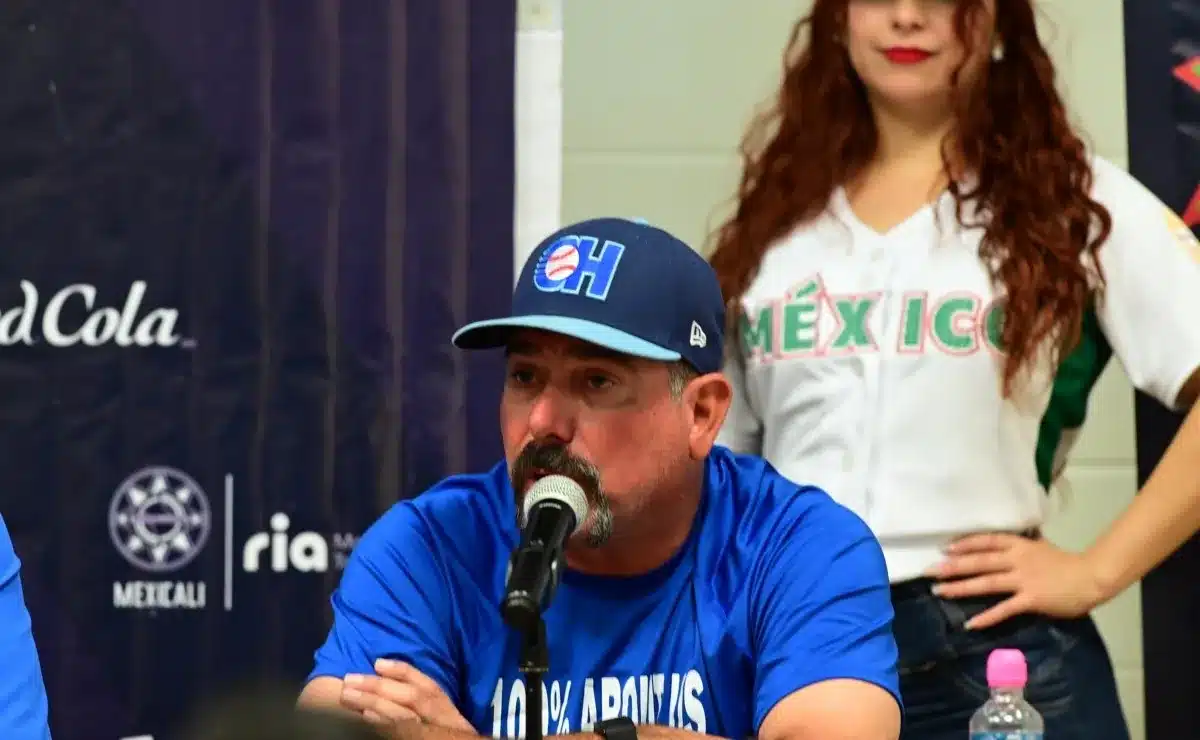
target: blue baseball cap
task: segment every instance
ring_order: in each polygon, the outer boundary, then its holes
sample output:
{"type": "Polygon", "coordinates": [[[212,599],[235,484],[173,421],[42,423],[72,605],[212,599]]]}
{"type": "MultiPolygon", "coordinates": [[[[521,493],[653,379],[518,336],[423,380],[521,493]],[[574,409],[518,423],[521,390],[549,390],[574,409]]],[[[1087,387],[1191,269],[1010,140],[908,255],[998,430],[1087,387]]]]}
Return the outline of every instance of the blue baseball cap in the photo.
{"type": "Polygon", "coordinates": [[[472,322],[455,332],[451,341],[461,349],[480,349],[505,347],[513,330],[533,328],[568,336],[634,357],[667,362],[684,360],[702,374],[720,370],[723,361],[724,303],[716,274],[705,260],[680,239],[645,222],[614,218],[598,218],[566,226],[545,239],[526,261],[514,291],[511,316],[472,322]]]}

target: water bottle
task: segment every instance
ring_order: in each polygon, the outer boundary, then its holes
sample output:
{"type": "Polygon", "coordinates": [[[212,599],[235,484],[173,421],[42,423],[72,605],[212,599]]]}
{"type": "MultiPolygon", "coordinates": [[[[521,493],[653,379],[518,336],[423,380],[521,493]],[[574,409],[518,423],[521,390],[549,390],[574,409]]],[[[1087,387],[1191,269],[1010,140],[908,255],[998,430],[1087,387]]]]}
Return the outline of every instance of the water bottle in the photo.
{"type": "Polygon", "coordinates": [[[1043,740],[1044,724],[1042,717],[1024,698],[1024,689],[1027,683],[1027,664],[1022,651],[1013,649],[996,649],[989,655],[986,674],[991,696],[975,713],[969,722],[969,740],[1043,740]]]}

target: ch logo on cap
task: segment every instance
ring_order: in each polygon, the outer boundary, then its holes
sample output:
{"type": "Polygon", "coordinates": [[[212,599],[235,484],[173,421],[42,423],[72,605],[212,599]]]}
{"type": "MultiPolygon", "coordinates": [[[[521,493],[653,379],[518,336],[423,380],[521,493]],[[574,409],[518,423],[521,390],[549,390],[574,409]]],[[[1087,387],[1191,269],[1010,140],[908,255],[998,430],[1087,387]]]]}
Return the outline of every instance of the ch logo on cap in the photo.
{"type": "Polygon", "coordinates": [[[695,321],[693,321],[690,329],[689,344],[694,347],[703,348],[707,346],[707,337],[701,326],[695,321]]]}
{"type": "Polygon", "coordinates": [[[601,243],[596,237],[588,236],[567,235],[560,238],[544,249],[533,271],[533,284],[539,291],[577,295],[583,290],[584,279],[588,278],[584,295],[595,300],[606,301],[625,249],[625,245],[609,240],[601,243]]]}

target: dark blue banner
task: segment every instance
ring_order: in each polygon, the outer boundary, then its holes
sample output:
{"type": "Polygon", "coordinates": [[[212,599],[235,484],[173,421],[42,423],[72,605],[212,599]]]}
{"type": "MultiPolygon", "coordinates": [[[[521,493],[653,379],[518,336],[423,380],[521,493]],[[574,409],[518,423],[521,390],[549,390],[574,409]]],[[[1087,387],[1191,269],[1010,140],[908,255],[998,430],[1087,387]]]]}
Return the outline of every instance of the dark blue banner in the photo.
{"type": "MultiPolygon", "coordinates": [[[[1177,212],[1194,232],[1200,221],[1200,1],[1186,0],[1167,2],[1125,1],[1125,25],[1130,171],[1177,212]]],[[[1196,698],[1200,693],[1200,675],[1192,668],[1200,659],[1200,636],[1194,616],[1200,612],[1200,540],[1193,539],[1143,580],[1142,602],[1147,740],[1165,740],[1196,735],[1196,698]]],[[[1136,399],[1138,477],[1140,486],[1148,478],[1183,420],[1140,392],[1136,399]]]]}
{"type": "Polygon", "coordinates": [[[502,372],[497,359],[454,352],[447,338],[466,319],[506,309],[512,285],[515,2],[503,0],[8,0],[0,5],[0,236],[0,385],[0,506],[24,565],[26,594],[42,656],[57,740],[106,740],[147,735],[161,740],[198,701],[247,679],[278,678],[298,687],[327,628],[327,598],[358,535],[387,506],[450,473],[485,467],[500,455],[495,405],[502,372]]]}

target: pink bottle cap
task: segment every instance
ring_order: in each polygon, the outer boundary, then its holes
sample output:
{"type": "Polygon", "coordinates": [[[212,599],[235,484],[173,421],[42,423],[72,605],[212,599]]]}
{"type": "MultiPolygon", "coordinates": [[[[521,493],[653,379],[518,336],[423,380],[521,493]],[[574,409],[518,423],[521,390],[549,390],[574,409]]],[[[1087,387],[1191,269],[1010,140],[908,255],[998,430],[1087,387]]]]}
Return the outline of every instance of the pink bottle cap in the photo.
{"type": "Polygon", "coordinates": [[[1023,688],[1027,682],[1027,665],[1025,657],[1020,650],[1012,649],[996,649],[989,655],[986,672],[986,676],[989,687],[994,688],[1023,688]]]}

